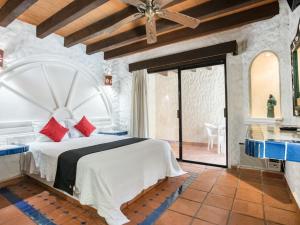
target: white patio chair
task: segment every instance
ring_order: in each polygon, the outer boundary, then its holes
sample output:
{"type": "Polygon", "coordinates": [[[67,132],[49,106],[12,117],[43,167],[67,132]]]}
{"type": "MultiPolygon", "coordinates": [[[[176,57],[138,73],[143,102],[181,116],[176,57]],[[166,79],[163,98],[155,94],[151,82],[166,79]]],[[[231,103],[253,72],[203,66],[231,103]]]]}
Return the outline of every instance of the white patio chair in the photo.
{"type": "Polygon", "coordinates": [[[206,123],[205,122],[205,127],[207,132],[208,138],[208,150],[209,150],[213,149],[214,139],[218,137],[218,127],[212,124],[206,123]]]}
{"type": "Polygon", "coordinates": [[[214,139],[217,139],[218,149],[218,154],[224,153],[224,149],[222,149],[226,146],[224,146],[225,134],[225,127],[223,126],[217,126],[209,123],[205,123],[205,127],[207,132],[208,138],[208,150],[213,149],[214,139]]]}

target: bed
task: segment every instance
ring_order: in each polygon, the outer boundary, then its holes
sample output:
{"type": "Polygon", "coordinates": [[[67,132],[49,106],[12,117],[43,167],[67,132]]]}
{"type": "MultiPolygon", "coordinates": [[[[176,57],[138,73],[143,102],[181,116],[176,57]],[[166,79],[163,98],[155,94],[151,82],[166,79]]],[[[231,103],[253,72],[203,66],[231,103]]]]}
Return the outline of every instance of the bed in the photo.
{"type": "MultiPolygon", "coordinates": [[[[90,154],[83,157],[78,161],[75,187],[73,196],[82,204],[91,206],[95,208],[100,216],[104,217],[108,224],[113,225],[125,224],[129,221],[120,209],[121,205],[133,199],[144,190],[157,183],[161,178],[178,176],[184,174],[172,153],[170,145],[165,141],[149,139],[136,143],[102,152],[90,154]]],[[[97,135],[89,137],[69,139],[58,143],[52,142],[35,142],[30,144],[30,150],[27,156],[28,167],[27,174],[39,174],[40,177],[50,182],[50,184],[54,182],[57,168],[57,164],[59,155],[66,151],[120,140],[130,138],[128,137],[105,135],[97,135]]]]}

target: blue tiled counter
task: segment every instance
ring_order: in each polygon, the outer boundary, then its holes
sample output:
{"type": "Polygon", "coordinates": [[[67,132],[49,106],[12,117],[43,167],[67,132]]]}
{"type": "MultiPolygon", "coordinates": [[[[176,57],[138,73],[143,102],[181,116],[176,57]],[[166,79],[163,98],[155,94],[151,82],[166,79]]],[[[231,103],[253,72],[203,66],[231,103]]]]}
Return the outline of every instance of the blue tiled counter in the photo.
{"type": "Polygon", "coordinates": [[[266,158],[280,160],[292,161],[296,162],[300,162],[300,133],[295,131],[284,131],[280,130],[278,126],[256,125],[249,125],[247,131],[247,136],[245,142],[245,153],[250,156],[260,158],[266,158]]]}
{"type": "Polygon", "coordinates": [[[128,131],[118,130],[109,130],[107,131],[99,131],[98,134],[113,135],[119,136],[123,136],[128,135],[128,131]]]}
{"type": "Polygon", "coordinates": [[[6,145],[4,146],[0,146],[0,156],[4,156],[18,154],[26,152],[29,150],[29,146],[27,145],[6,145]]]}

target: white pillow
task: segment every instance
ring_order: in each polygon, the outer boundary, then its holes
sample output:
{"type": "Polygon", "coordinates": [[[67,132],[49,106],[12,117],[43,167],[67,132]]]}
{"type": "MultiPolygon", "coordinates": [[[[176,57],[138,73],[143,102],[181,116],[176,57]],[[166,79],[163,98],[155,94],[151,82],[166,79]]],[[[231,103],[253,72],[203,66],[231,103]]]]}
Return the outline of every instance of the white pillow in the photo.
{"type": "Polygon", "coordinates": [[[72,138],[76,138],[83,137],[83,136],[74,126],[77,124],[75,120],[71,119],[69,119],[65,121],[66,125],[66,126],[69,130],[69,137],[72,138]]]}
{"type": "MultiPolygon", "coordinates": [[[[67,119],[69,120],[65,120],[66,127],[69,129],[69,136],[70,138],[74,138],[85,137],[83,134],[74,127],[79,121],[75,121],[74,119],[67,119]]],[[[92,133],[91,136],[97,135],[98,131],[97,127],[92,133]]]]}
{"type": "MultiPolygon", "coordinates": [[[[40,132],[43,128],[48,122],[47,120],[47,122],[41,121],[43,122],[34,122],[32,123],[33,129],[35,133],[36,138],[35,141],[38,142],[54,142],[50,138],[45,135],[40,133],[40,132]]],[[[69,139],[68,133],[66,133],[63,138],[62,141],[69,139]]],[[[66,124],[62,121],[58,121],[62,126],[66,127],[66,124]]]]}

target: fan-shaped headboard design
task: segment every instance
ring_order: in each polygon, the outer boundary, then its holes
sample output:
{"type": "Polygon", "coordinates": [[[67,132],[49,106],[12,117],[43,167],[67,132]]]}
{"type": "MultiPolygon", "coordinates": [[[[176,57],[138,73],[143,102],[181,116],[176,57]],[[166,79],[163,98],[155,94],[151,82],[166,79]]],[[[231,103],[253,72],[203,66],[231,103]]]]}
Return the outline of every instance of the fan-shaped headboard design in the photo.
{"type": "Polygon", "coordinates": [[[112,122],[112,108],[110,100],[91,72],[81,66],[75,65],[64,58],[55,56],[53,57],[35,57],[17,62],[10,66],[0,74],[0,135],[20,127],[26,128],[30,122],[37,121],[43,121],[48,120],[51,116],[55,116],[58,120],[62,120],[72,118],[81,118],[84,114],[99,125],[110,125],[112,122]]]}

